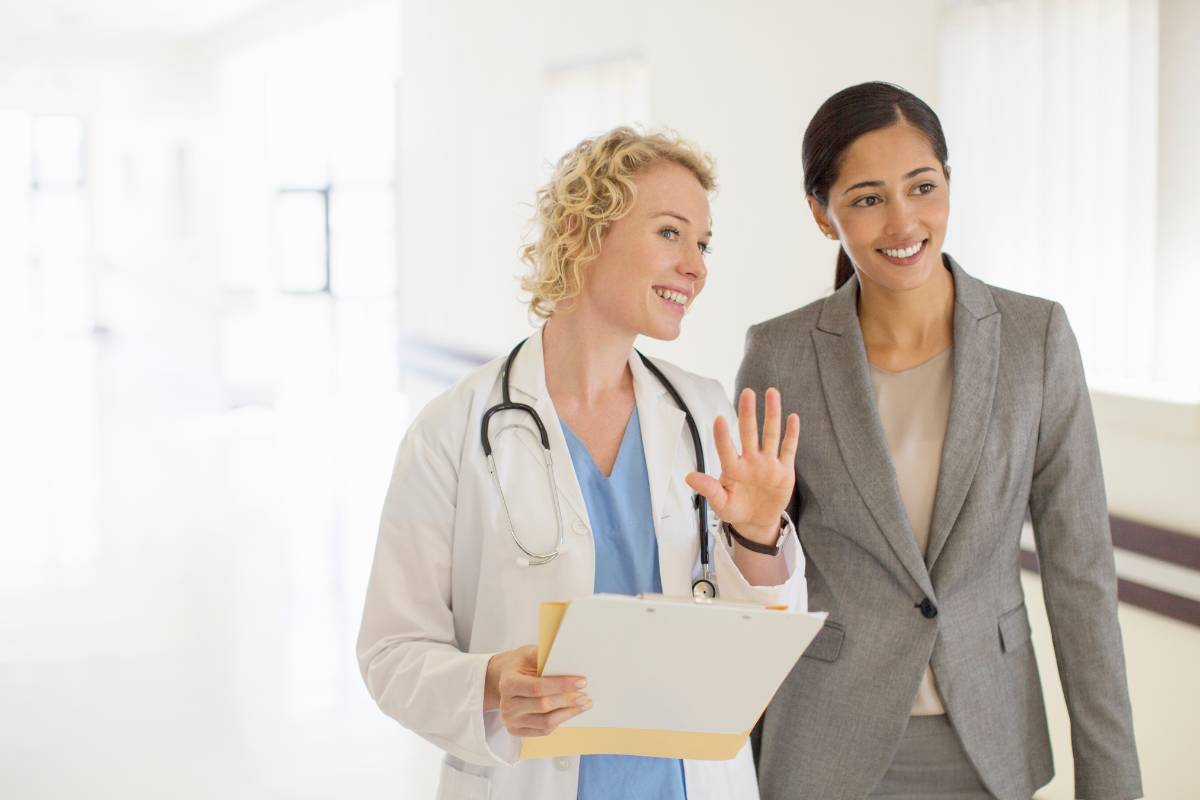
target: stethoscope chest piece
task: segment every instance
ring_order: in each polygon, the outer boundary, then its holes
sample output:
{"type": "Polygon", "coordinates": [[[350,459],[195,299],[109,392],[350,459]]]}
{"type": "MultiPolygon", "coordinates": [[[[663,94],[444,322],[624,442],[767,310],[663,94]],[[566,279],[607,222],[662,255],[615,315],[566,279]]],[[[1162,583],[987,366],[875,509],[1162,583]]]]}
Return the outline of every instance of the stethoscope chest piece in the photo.
{"type": "Polygon", "coordinates": [[[692,595],[695,600],[709,600],[716,599],[717,595],[717,589],[714,581],[707,578],[699,578],[692,583],[692,595]]]}

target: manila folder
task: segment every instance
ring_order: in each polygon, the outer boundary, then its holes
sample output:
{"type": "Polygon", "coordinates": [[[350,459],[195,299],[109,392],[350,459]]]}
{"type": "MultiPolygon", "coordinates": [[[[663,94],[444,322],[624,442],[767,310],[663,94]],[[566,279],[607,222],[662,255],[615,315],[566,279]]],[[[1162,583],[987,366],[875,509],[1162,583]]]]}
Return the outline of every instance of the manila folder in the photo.
{"type": "Polygon", "coordinates": [[[697,602],[690,598],[640,597],[599,594],[564,603],[543,603],[539,622],[538,673],[548,675],[579,675],[586,678],[593,707],[564,723],[548,736],[524,738],[520,757],[533,758],[592,754],[615,754],[711,760],[734,759],[772,697],[824,623],[825,613],[799,613],[738,602],[697,602]]]}

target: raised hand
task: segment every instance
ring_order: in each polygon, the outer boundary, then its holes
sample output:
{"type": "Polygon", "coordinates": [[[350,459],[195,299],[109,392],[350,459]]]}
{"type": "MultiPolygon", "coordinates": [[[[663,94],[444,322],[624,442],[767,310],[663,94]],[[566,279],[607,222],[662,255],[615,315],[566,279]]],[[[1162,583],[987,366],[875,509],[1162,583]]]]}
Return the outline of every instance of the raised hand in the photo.
{"type": "Polygon", "coordinates": [[[765,418],[760,442],[756,410],[755,393],[749,389],[743,389],[738,402],[738,422],[741,444],[740,456],[735,447],[725,418],[718,416],[714,424],[714,437],[722,469],[719,480],[700,472],[690,473],[686,479],[689,486],[707,499],[710,506],[720,519],[734,526],[742,536],[762,544],[773,545],[778,538],[780,518],[791,496],[795,480],[794,466],[799,434],[799,417],[794,413],[789,415],[781,438],[781,396],[775,388],[768,388],[765,395],[765,418]]]}

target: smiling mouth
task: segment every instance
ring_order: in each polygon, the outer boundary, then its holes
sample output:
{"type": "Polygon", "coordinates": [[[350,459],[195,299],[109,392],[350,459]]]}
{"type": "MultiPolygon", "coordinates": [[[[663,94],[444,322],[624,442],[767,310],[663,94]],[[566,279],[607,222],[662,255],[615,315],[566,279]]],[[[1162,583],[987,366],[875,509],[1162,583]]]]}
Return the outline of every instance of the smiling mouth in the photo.
{"type": "Polygon", "coordinates": [[[654,292],[657,296],[669,303],[682,309],[686,309],[690,298],[684,293],[660,287],[655,287],[654,292]]]}
{"type": "Polygon", "coordinates": [[[899,265],[909,265],[915,263],[920,260],[928,243],[928,238],[902,248],[882,248],[876,250],[890,262],[899,265]]]}

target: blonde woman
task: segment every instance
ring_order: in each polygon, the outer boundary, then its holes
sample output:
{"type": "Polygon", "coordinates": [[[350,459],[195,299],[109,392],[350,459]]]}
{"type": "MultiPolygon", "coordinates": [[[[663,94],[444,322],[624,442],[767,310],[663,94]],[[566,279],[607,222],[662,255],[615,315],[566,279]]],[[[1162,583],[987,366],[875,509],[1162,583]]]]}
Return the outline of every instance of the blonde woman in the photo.
{"type": "Polygon", "coordinates": [[[695,594],[805,607],[804,559],[784,510],[792,492],[799,423],[794,415],[781,425],[780,396],[768,388],[761,436],[752,392],[744,392],[736,418],[720,385],[634,350],[638,336],[674,340],[705,283],[714,172],[709,158],[676,137],[619,128],[582,143],[563,157],[536,202],[540,239],[524,251],[532,270],[523,283],[542,327],[505,357],[487,364],[429,404],[415,419],[400,448],[384,508],[357,651],[365,682],[382,711],[446,751],[439,798],[758,798],[755,770],[748,747],[730,762],[700,762],[620,756],[518,760],[522,737],[544,735],[590,707],[585,676],[536,676],[536,628],[540,604],[603,592],[695,594]],[[720,463],[720,479],[697,467],[720,463]]]}

